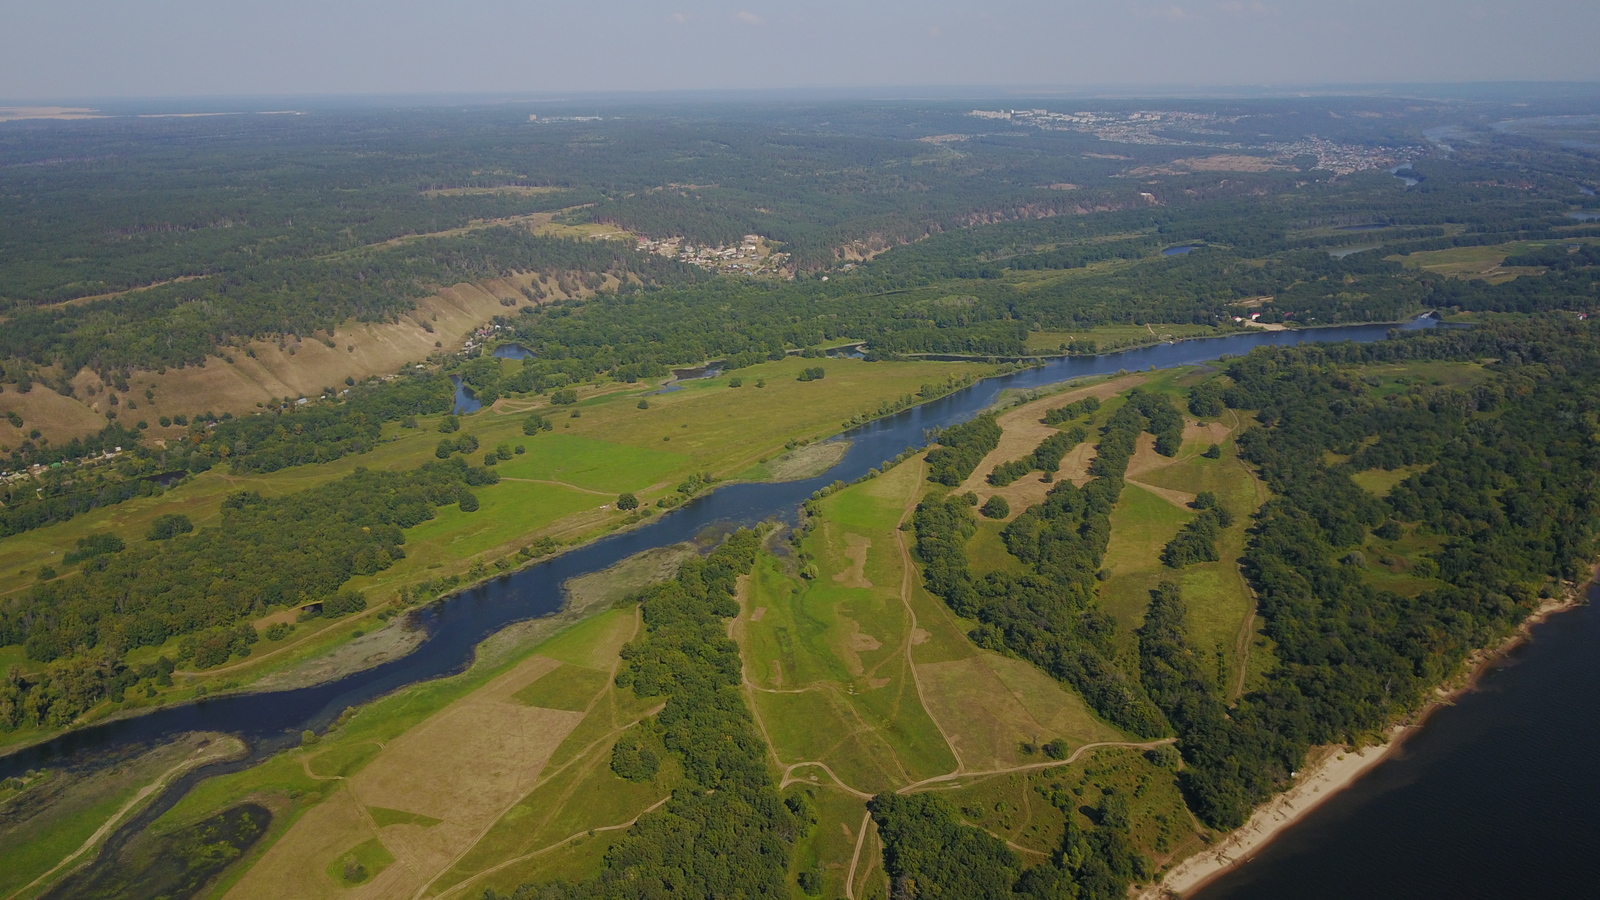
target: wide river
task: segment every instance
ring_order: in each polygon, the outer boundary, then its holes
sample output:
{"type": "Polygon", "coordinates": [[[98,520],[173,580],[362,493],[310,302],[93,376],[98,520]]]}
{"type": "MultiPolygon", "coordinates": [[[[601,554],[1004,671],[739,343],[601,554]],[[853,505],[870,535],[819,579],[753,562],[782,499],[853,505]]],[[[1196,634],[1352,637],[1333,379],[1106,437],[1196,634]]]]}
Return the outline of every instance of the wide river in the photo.
{"type": "MultiPolygon", "coordinates": [[[[1600,668],[1590,650],[1600,643],[1600,614],[1586,607],[1535,629],[1536,640],[1514,652],[1454,706],[1441,710],[1395,756],[1261,852],[1257,858],[1204,890],[1204,900],[1269,897],[1596,895],[1589,866],[1600,843],[1600,768],[1590,759],[1600,733],[1600,668]]],[[[1301,331],[1257,332],[1180,342],[1093,357],[1069,357],[1038,368],[986,380],[957,393],[847,432],[852,448],[834,468],[810,480],[771,484],[735,484],[716,489],[634,531],[616,534],[427,607],[417,613],[428,635],[413,654],[318,686],[278,692],[225,695],[79,730],[0,758],[0,778],[47,765],[71,764],[106,751],[155,742],[188,731],[227,731],[247,740],[253,761],[297,742],[301,730],[323,728],[341,711],[413,683],[461,671],[470,663],[475,644],[513,622],[552,613],[562,604],[562,584],[570,578],[599,571],[635,553],[688,540],[710,526],[793,518],[799,503],[827,482],[852,480],[907,448],[923,446],[926,430],[962,422],[993,403],[1002,390],[1040,387],[1084,376],[1198,363],[1264,346],[1335,340],[1371,341],[1384,339],[1392,326],[1364,325],[1301,331]]],[[[1434,319],[1418,319],[1403,329],[1432,327],[1434,319]]]]}

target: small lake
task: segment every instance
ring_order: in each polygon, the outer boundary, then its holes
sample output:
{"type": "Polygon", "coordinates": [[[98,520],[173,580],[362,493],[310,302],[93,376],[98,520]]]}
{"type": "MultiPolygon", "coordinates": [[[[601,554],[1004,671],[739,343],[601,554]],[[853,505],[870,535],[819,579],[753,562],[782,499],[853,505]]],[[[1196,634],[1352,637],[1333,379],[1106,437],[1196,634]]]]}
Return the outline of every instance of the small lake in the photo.
{"type": "Polygon", "coordinates": [[[491,355],[496,358],[517,360],[533,358],[535,353],[518,344],[510,343],[497,346],[491,355]]]}
{"type": "Polygon", "coordinates": [[[1161,251],[1161,255],[1165,257],[1169,256],[1184,255],[1198,249],[1199,245],[1193,244],[1166,248],[1161,251]]]}
{"type": "Polygon", "coordinates": [[[1595,189],[1587,186],[1579,186],[1580,193],[1589,196],[1596,196],[1596,192],[1595,189]]]}
{"type": "Polygon", "coordinates": [[[1595,212],[1581,211],[1579,212],[1569,212],[1567,215],[1572,218],[1582,221],[1587,221],[1600,220],[1600,212],[1595,212]]]}
{"type": "Polygon", "coordinates": [[[482,408],[482,404],[477,399],[473,391],[463,381],[459,376],[451,375],[450,379],[454,387],[454,405],[452,409],[453,414],[460,415],[475,412],[482,408]]]}
{"type": "Polygon", "coordinates": [[[1342,259],[1350,255],[1371,250],[1379,249],[1381,245],[1361,245],[1327,250],[1330,256],[1337,259],[1342,259]]]}
{"type": "Polygon", "coordinates": [[[1404,182],[1406,187],[1412,187],[1420,183],[1421,179],[1414,177],[1415,171],[1411,168],[1410,164],[1405,164],[1393,168],[1389,170],[1390,174],[1404,182]]]}

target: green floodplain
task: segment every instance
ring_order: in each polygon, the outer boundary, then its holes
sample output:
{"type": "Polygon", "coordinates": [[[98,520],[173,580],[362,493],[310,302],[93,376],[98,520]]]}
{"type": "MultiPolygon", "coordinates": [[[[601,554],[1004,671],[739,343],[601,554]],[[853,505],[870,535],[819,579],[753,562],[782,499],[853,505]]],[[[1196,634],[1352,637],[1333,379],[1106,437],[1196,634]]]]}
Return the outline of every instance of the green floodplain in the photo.
{"type": "MultiPolygon", "coordinates": [[[[1173,147],[1010,123],[1010,139],[888,140],[865,108],[846,105],[806,155],[792,155],[770,112],[724,112],[733,167],[697,157],[696,112],[590,126],[626,150],[604,161],[566,139],[474,113],[448,167],[417,119],[333,142],[327,121],[286,142],[263,124],[254,162],[213,143],[205,122],[178,124],[201,149],[176,170],[141,150],[108,168],[4,169],[0,205],[30,223],[0,246],[0,504],[0,749],[20,748],[84,725],[210,695],[314,684],[407,652],[412,608],[650,518],[724,482],[805,479],[839,459],[823,439],[1045,355],[1083,354],[1254,329],[1400,320],[1430,310],[1467,329],[1412,333],[1378,345],[1266,348],[1201,367],[1130,373],[1015,396],[853,483],[818,490],[793,528],[770,525],[642,555],[570,584],[563,612],[494,634],[464,673],[405,687],[345,714],[292,749],[151,803],[192,770],[244,752],[232,736],[204,734],[23,773],[0,784],[0,897],[594,897],[680,895],[1120,897],[1208,849],[1330,752],[1380,742],[1540,606],[1568,596],[1594,556],[1596,226],[1568,215],[1591,164],[1536,135],[1495,135],[1448,157],[1418,150],[1421,127],[1464,106],[1325,117],[1357,166],[1255,147],[1244,162],[1199,131],[1173,147]],[[108,215],[187,223],[218,198],[195,184],[251,174],[278,165],[307,213],[277,220],[270,191],[242,188],[259,213],[235,233],[175,228],[102,247],[93,230],[108,215]],[[115,211],[93,191],[106,178],[143,191],[115,211]],[[449,375],[471,387],[483,409],[455,416],[449,375]],[[317,199],[316,178],[349,181],[344,206],[317,199]],[[61,213],[47,220],[9,200],[27,190],[61,213]],[[1383,170],[1403,159],[1424,176],[1410,188],[1383,170]]],[[[1294,139],[1291,111],[1349,112],[1352,101],[1253,101],[1257,125],[1294,139]]],[[[0,152],[25,156],[114,138],[91,127],[75,138],[45,127],[0,152]]],[[[971,129],[965,110],[921,108],[919,138],[971,129]]]]}

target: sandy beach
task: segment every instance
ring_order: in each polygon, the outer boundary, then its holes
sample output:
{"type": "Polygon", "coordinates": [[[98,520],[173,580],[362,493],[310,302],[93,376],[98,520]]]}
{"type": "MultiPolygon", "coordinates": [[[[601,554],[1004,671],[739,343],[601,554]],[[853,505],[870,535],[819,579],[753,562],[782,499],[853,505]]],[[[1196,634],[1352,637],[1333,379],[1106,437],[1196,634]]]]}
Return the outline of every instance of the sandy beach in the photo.
{"type": "Polygon", "coordinates": [[[1258,808],[1246,823],[1215,844],[1173,866],[1160,881],[1137,893],[1138,900],[1159,900],[1190,895],[1239,864],[1246,862],[1260,849],[1316,807],[1349,786],[1388,757],[1410,733],[1421,727],[1430,713],[1471,688],[1483,672],[1501,656],[1528,638],[1532,626],[1580,604],[1600,571],[1598,566],[1589,581],[1562,597],[1546,601],[1525,619],[1513,635],[1498,645],[1473,653],[1464,669],[1464,676],[1440,688],[1435,698],[1406,723],[1392,728],[1385,742],[1355,751],[1336,746],[1315,749],[1292,787],[1258,808]]]}

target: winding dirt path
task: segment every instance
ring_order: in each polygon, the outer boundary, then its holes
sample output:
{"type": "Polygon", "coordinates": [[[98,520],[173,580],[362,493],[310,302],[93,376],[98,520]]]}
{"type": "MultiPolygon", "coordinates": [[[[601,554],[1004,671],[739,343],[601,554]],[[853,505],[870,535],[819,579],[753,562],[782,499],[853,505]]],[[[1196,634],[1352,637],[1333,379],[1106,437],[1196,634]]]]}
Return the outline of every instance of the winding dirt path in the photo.
{"type": "Polygon", "coordinates": [[[437,895],[435,900],[440,900],[458,894],[479,880],[500,870],[559,848],[579,838],[593,834],[628,829],[638,822],[639,818],[658,809],[670,800],[671,794],[658,801],[627,822],[577,832],[555,843],[523,855],[506,860],[494,866],[477,873],[437,895]]]}
{"type": "MultiPolygon", "coordinates": [[[[924,690],[913,656],[914,641],[919,628],[918,620],[911,602],[911,596],[917,571],[906,540],[904,527],[911,516],[919,499],[919,491],[913,490],[908,498],[895,531],[903,571],[900,596],[911,625],[906,632],[904,647],[906,663],[920,703],[928,717],[935,725],[957,763],[957,773],[964,769],[965,764],[956,745],[945,727],[934,714],[926,699],[924,690]]],[[[926,461],[919,457],[916,462],[916,474],[915,485],[921,485],[925,474],[926,461]]]]}
{"type": "Polygon", "coordinates": [[[870,812],[865,813],[858,829],[857,839],[848,872],[845,888],[845,894],[846,900],[855,900],[854,889],[856,874],[868,828],[871,823],[870,812]]]}
{"type": "MultiPolygon", "coordinates": [[[[569,768],[582,762],[593,764],[597,761],[589,759],[590,755],[601,746],[614,741],[629,729],[660,712],[666,705],[662,704],[648,711],[642,716],[597,738],[566,762],[550,770],[539,772],[529,792],[557,777],[569,768]]],[[[487,823],[457,855],[435,870],[434,874],[413,895],[414,900],[424,897],[435,882],[448,873],[475,849],[478,845],[509,812],[528,795],[524,794],[516,797],[510,804],[488,819],[487,823]]],[[[609,686],[594,696],[582,713],[587,717],[603,699],[607,698],[614,687],[609,686]]],[[[643,626],[642,608],[634,607],[634,627],[628,638],[630,642],[637,638],[643,626]]],[[[612,686],[623,661],[620,656],[610,669],[608,683],[612,686]]],[[[492,869],[475,874],[472,878],[447,890],[446,894],[487,873],[492,869]]],[[[595,831],[629,827],[638,817],[628,823],[595,831]]],[[[552,849],[573,839],[574,835],[544,850],[552,849]]],[[[670,796],[644,811],[649,812],[667,801],[670,796]]],[[[502,867],[516,860],[510,860],[496,867],[502,867]]],[[[523,857],[531,856],[544,851],[536,851],[523,857]]]]}
{"type": "MultiPolygon", "coordinates": [[[[1235,645],[1237,670],[1230,689],[1229,700],[1235,700],[1243,694],[1247,676],[1251,639],[1259,606],[1257,595],[1241,567],[1236,564],[1234,568],[1245,593],[1249,597],[1250,605],[1244,618],[1235,645]]],[[[1268,499],[1268,492],[1264,484],[1243,460],[1235,458],[1234,463],[1245,470],[1255,488],[1256,498],[1255,509],[1259,509],[1268,499]]],[[[1232,435],[1236,441],[1243,425],[1235,409],[1229,411],[1233,422],[1232,435]]]]}

